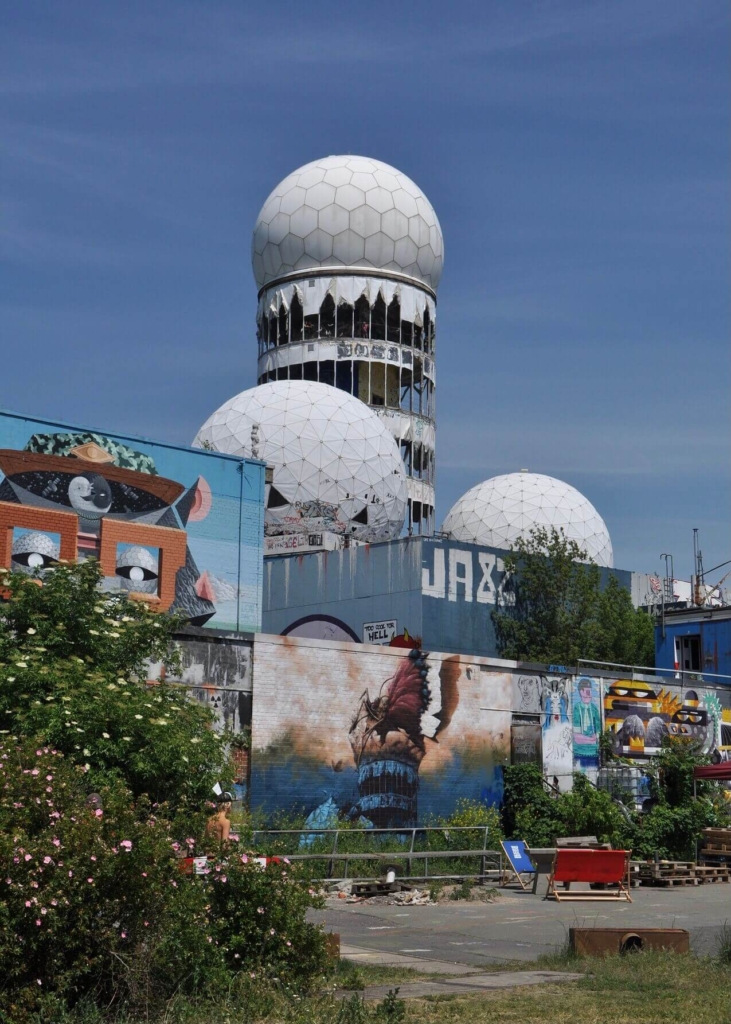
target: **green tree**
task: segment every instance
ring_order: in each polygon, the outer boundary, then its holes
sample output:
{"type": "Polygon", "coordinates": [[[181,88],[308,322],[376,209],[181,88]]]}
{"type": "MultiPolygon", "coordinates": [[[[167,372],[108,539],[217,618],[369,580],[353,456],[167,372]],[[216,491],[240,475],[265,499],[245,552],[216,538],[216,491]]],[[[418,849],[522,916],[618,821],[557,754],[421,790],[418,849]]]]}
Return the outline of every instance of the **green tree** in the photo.
{"type": "Polygon", "coordinates": [[[148,665],[175,658],[171,643],[176,619],[149,611],[145,604],[100,591],[101,573],[94,559],[77,564],[60,564],[40,580],[21,574],[9,574],[1,580],[8,596],[0,616],[0,734],[32,737],[49,744],[86,769],[90,786],[97,789],[113,779],[124,782],[136,797],[146,793],[154,802],[168,801],[173,807],[201,807],[217,780],[226,781],[227,761],[225,742],[212,731],[213,713],[188,697],[184,689],[163,682],[148,685],[148,665]]]}
{"type": "Polygon", "coordinates": [[[580,658],[651,666],[654,662],[654,639],[653,622],[650,616],[633,608],[630,596],[612,574],[603,590],[601,570],[578,544],[556,529],[534,528],[528,538],[520,538],[505,560],[507,576],[502,596],[492,615],[499,654],[507,658],[565,665],[576,664],[580,658]]]}

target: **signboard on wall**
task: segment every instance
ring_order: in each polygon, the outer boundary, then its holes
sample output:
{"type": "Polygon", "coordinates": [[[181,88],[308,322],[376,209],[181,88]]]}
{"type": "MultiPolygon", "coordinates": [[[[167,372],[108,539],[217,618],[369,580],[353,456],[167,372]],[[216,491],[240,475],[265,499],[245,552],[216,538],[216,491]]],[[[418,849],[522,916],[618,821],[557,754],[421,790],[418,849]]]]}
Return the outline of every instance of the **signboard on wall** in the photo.
{"type": "Polygon", "coordinates": [[[395,637],[397,633],[397,620],[391,619],[372,622],[363,624],[363,643],[388,646],[395,637]]]}

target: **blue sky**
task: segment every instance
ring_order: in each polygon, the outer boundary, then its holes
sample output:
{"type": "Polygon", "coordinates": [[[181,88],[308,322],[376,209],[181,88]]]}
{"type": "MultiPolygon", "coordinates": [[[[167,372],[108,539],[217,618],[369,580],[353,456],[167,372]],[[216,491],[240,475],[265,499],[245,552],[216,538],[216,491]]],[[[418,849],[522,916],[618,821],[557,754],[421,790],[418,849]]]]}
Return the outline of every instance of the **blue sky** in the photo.
{"type": "Polygon", "coordinates": [[[447,252],[438,310],[438,518],[467,487],[489,476],[525,467],[566,479],[592,499],[610,527],[618,567],[657,571],[663,550],[675,555],[676,575],[691,572],[692,527],[699,526],[706,567],[729,559],[728,175],[728,12],[726,2],[656,0],[448,3],[135,2],[122,4],[29,2],[5,7],[0,52],[2,171],[0,330],[3,355],[0,406],[18,411],[187,444],[218,404],[256,382],[255,289],[250,267],[250,235],[258,210],[272,187],[292,169],[324,154],[347,152],[374,156],[400,168],[424,188],[440,216],[447,252]]]}

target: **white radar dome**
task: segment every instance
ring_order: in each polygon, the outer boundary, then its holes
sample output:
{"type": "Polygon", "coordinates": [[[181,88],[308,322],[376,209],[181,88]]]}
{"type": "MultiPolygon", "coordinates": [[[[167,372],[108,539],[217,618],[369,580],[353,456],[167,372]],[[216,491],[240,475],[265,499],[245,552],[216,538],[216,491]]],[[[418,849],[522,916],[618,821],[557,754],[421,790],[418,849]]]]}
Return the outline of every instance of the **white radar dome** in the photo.
{"type": "Polygon", "coordinates": [[[601,566],[613,567],[613,551],[610,536],[604,521],[592,504],[575,488],[557,479],[544,475],[525,472],[519,472],[494,477],[477,485],[463,495],[450,510],[441,529],[451,538],[462,542],[509,550],[520,537],[528,539],[532,527],[562,530],[568,539],[576,541],[587,553],[588,558],[601,566]]]}
{"type": "Polygon", "coordinates": [[[319,267],[360,267],[396,272],[436,290],[441,275],[443,262],[443,237],[436,213],[421,189],[408,177],[393,167],[374,159],[348,155],[326,157],[303,166],[286,177],[272,192],[261,209],[255,226],[252,245],[253,269],[258,288],[291,273],[319,267]]]}
{"type": "Polygon", "coordinates": [[[265,535],[269,536],[326,532],[346,535],[367,542],[392,539],[400,534],[407,506],[406,480],[400,453],[390,432],[374,412],[352,395],[325,384],[306,381],[281,381],[264,384],[241,393],[224,404],[201,426],[192,445],[234,455],[258,458],[273,466],[273,481],[266,494],[265,535]]]}

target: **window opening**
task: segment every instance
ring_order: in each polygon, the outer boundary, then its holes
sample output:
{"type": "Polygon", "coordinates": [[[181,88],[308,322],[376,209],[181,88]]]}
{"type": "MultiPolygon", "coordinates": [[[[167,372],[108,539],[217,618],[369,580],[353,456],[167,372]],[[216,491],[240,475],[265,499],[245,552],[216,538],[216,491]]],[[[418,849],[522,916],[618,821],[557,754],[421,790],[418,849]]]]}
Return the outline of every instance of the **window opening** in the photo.
{"type": "Polygon", "coordinates": [[[335,383],[337,388],[352,394],[353,393],[353,363],[349,360],[345,360],[336,362],[336,376],[335,383]]]}
{"type": "Polygon", "coordinates": [[[366,339],[370,337],[370,308],[367,299],[362,295],[355,303],[355,325],[354,336],[357,338],[364,338],[366,339]]]}
{"type": "Polygon", "coordinates": [[[400,406],[400,392],[399,367],[391,364],[386,364],[386,399],[387,405],[391,408],[398,409],[400,406]]]}
{"type": "Polygon", "coordinates": [[[303,380],[316,381],[317,379],[317,361],[308,361],[303,364],[303,380]]]}
{"type": "Polygon", "coordinates": [[[325,360],[319,363],[319,382],[333,386],[335,383],[335,364],[333,360],[325,360]]]}
{"type": "Polygon", "coordinates": [[[370,364],[366,361],[355,360],[353,364],[353,372],[354,376],[353,387],[353,394],[366,404],[370,404],[370,364]]]}
{"type": "Polygon", "coordinates": [[[410,441],[402,438],[400,442],[401,455],[407,475],[412,476],[412,445],[410,441]]]}
{"type": "Polygon", "coordinates": [[[400,408],[404,411],[410,412],[412,400],[412,372],[410,368],[402,367],[400,378],[400,408]]]}
{"type": "Polygon", "coordinates": [[[292,300],[290,316],[291,328],[291,338],[292,342],[301,342],[303,335],[303,308],[298,295],[295,293],[292,300]]]}
{"type": "Polygon", "coordinates": [[[408,321],[402,321],[401,326],[401,341],[403,345],[412,346],[413,342],[413,323],[408,321]]]}
{"type": "Polygon", "coordinates": [[[387,340],[390,342],[400,342],[400,301],[395,295],[388,307],[387,316],[387,340]]]}
{"type": "Polygon", "coordinates": [[[288,367],[284,366],[277,369],[277,380],[288,380],[288,367]]]}
{"type": "Polygon", "coordinates": [[[385,302],[381,294],[379,293],[373,306],[371,314],[371,338],[374,340],[385,340],[386,312],[385,302]]]}
{"type": "Polygon", "coordinates": [[[413,343],[414,347],[418,349],[422,349],[422,328],[420,324],[414,323],[413,328],[414,339],[413,343]]]}
{"type": "Polygon", "coordinates": [[[332,295],[327,294],[320,308],[320,337],[325,338],[334,338],[335,334],[335,304],[332,295]]]}
{"type": "Polygon", "coordinates": [[[289,378],[292,380],[302,380],[302,364],[299,363],[290,365],[289,370],[289,378]]]}
{"type": "Polygon", "coordinates": [[[278,326],[278,343],[280,346],[288,344],[289,340],[289,319],[286,308],[282,302],[279,309],[278,326]]]}
{"type": "Polygon", "coordinates": [[[385,364],[378,362],[371,363],[371,399],[370,404],[376,406],[384,406],[386,397],[385,392],[385,364]]]}
{"type": "Polygon", "coordinates": [[[340,302],[337,308],[337,338],[350,338],[354,336],[353,329],[353,324],[354,306],[348,303],[340,302]]]}
{"type": "Polygon", "coordinates": [[[314,314],[307,314],[304,318],[304,336],[305,340],[313,340],[317,338],[319,314],[314,314]]]}

